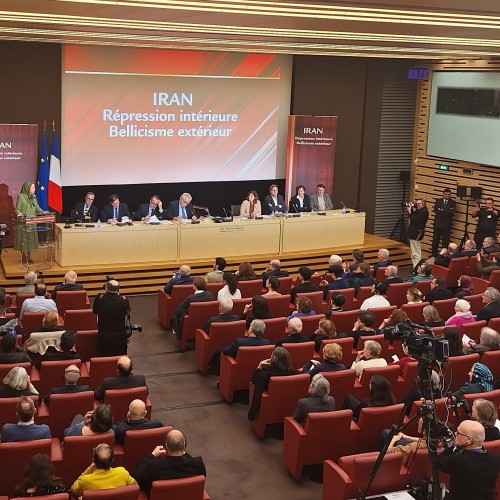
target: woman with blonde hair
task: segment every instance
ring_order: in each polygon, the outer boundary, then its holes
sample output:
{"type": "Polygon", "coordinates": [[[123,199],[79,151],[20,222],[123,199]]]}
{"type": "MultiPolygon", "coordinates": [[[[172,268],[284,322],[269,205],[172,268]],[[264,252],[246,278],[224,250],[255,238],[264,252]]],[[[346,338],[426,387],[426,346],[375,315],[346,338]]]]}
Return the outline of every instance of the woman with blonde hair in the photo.
{"type": "Polygon", "coordinates": [[[318,327],[314,333],[308,339],[315,342],[315,351],[319,352],[321,345],[322,340],[328,339],[332,339],[337,337],[337,333],[335,325],[331,320],[325,318],[321,318],[319,322],[318,327]]]}
{"type": "Polygon", "coordinates": [[[313,359],[305,363],[302,369],[302,373],[308,373],[312,378],[318,373],[322,372],[339,371],[347,369],[345,365],[341,363],[343,355],[343,351],[341,345],[335,342],[332,342],[325,345],[322,352],[323,358],[323,362],[313,359]]]}

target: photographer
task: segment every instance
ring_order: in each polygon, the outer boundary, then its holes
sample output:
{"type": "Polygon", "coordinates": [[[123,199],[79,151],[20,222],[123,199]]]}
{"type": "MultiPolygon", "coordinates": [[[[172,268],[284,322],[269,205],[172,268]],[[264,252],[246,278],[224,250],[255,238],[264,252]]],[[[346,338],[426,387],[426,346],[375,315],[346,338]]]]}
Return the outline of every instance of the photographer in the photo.
{"type": "Polygon", "coordinates": [[[4,237],[5,236],[10,234],[10,230],[8,228],[6,224],[0,224],[0,256],[3,250],[3,245],[2,241],[4,237]]]}
{"type": "Polygon", "coordinates": [[[407,236],[409,240],[412,264],[415,269],[421,260],[421,241],[424,235],[425,228],[429,215],[428,210],[423,199],[420,198],[415,201],[415,206],[413,203],[409,203],[405,206],[408,213],[408,217],[410,222],[407,231],[407,236]]]}
{"type": "Polygon", "coordinates": [[[127,355],[127,337],[125,331],[125,324],[127,316],[130,314],[130,306],[127,298],[123,296],[119,295],[119,283],[113,279],[109,279],[105,285],[105,293],[100,294],[95,298],[93,306],[93,311],[98,317],[98,328],[97,347],[99,356],[106,356],[127,355]]]}

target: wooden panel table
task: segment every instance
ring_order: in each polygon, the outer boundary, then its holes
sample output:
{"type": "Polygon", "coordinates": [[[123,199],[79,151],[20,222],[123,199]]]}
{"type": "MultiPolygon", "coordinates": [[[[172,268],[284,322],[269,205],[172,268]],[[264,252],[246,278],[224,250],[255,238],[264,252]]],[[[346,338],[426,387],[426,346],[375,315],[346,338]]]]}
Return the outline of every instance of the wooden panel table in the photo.
{"type": "Polygon", "coordinates": [[[281,253],[307,251],[315,249],[334,249],[340,247],[352,246],[354,248],[364,243],[365,213],[357,213],[353,212],[342,214],[340,210],[327,211],[327,216],[303,214],[299,217],[283,219],[281,253]]]}
{"type": "Polygon", "coordinates": [[[211,221],[204,221],[197,225],[185,224],[180,225],[179,248],[179,261],[184,262],[194,259],[210,259],[217,256],[234,257],[241,255],[249,255],[280,254],[281,220],[269,218],[261,220],[246,220],[221,223],[215,223],[211,221]]]}
{"type": "Polygon", "coordinates": [[[134,225],[121,227],[105,224],[100,227],[89,228],[85,227],[77,228],[73,226],[65,229],[63,224],[55,224],[56,262],[62,266],[93,265],[127,263],[177,261],[178,249],[178,230],[176,224],[161,224],[157,226],[135,223],[134,225]]]}

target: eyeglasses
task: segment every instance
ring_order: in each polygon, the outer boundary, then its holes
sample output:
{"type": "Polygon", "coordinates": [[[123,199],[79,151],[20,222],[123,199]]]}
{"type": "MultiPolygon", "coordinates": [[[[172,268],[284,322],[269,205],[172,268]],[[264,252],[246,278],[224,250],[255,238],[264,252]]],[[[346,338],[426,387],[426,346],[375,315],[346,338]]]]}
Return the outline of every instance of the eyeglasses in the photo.
{"type": "Polygon", "coordinates": [[[459,435],[466,438],[471,439],[469,440],[473,441],[472,437],[471,437],[468,435],[462,433],[457,430],[453,433],[457,436],[459,435]]]}

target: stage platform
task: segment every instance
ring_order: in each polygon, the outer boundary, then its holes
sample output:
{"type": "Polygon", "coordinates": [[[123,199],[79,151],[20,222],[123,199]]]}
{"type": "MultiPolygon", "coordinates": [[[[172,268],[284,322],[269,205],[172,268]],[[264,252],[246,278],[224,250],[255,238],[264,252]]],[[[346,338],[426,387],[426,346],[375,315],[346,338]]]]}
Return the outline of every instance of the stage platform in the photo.
{"type": "MultiPolygon", "coordinates": [[[[102,290],[106,275],[112,275],[120,282],[122,294],[137,294],[154,292],[169,280],[174,270],[178,269],[180,263],[169,261],[164,262],[144,263],[131,265],[119,264],[74,266],[70,268],[78,273],[78,281],[84,285],[90,296],[94,296],[102,290]]],[[[286,253],[279,256],[283,268],[295,275],[299,266],[307,266],[316,271],[322,272],[326,269],[329,256],[334,253],[349,261],[352,259],[351,254],[353,247],[337,247],[327,251],[323,249],[315,251],[286,253]]],[[[365,233],[365,243],[357,247],[364,251],[366,263],[375,263],[378,249],[387,248],[390,252],[392,261],[396,265],[410,265],[410,258],[409,247],[399,242],[365,233]]],[[[5,287],[8,293],[12,293],[23,284],[24,270],[19,268],[20,253],[10,248],[6,248],[2,254],[1,261],[0,286],[5,287]]],[[[241,261],[250,261],[258,275],[267,267],[270,259],[278,257],[275,253],[268,255],[242,255],[235,258],[227,258],[228,263],[227,270],[235,270],[241,261]]],[[[50,291],[57,284],[61,283],[65,273],[70,267],[62,267],[55,263],[52,268],[43,271],[43,278],[50,291]]],[[[186,263],[191,266],[193,276],[203,276],[212,269],[213,259],[196,260],[192,259],[186,263]]]]}

